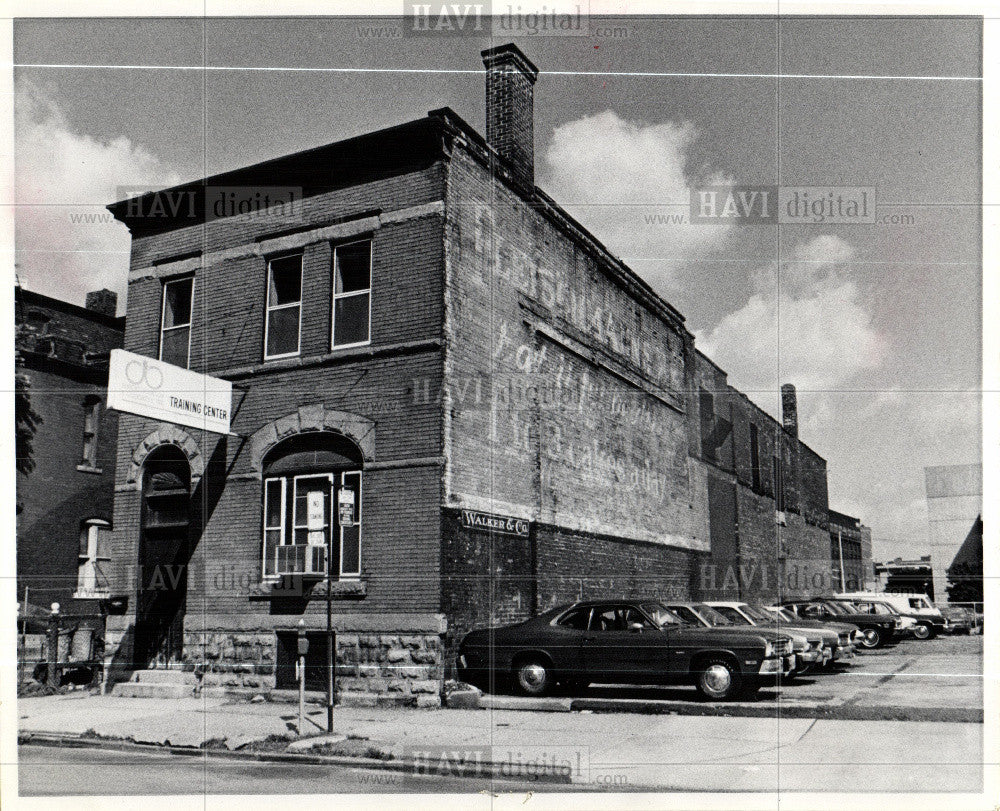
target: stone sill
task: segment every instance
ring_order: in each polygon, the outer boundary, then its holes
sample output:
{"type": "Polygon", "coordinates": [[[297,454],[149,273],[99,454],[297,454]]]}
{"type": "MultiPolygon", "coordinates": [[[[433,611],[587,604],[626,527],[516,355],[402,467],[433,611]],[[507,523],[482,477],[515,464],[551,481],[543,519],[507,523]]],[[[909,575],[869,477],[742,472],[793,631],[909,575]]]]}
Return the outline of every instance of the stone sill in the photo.
{"type": "Polygon", "coordinates": [[[94,474],[103,474],[103,469],[99,467],[95,467],[88,465],[84,464],[80,464],[76,466],[76,471],[94,474]]]}
{"type": "MultiPolygon", "coordinates": [[[[292,577],[285,584],[279,580],[265,581],[250,587],[250,600],[265,600],[285,598],[300,598],[310,600],[326,598],[328,585],[326,581],[317,581],[292,577]]],[[[330,583],[330,595],[332,600],[351,600],[364,599],[367,595],[367,582],[359,580],[341,580],[330,583]]]]}

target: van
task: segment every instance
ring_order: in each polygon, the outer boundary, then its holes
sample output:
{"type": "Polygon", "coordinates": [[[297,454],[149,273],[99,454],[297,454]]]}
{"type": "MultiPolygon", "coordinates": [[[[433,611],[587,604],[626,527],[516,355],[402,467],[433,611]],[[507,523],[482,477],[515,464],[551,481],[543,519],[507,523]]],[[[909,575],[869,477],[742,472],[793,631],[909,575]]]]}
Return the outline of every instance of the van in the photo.
{"type": "Polygon", "coordinates": [[[920,639],[932,638],[945,629],[946,621],[940,611],[925,594],[904,594],[881,592],[844,592],[835,595],[835,599],[858,600],[875,600],[887,603],[897,610],[900,614],[914,618],[918,624],[913,630],[914,635],[920,639]]]}

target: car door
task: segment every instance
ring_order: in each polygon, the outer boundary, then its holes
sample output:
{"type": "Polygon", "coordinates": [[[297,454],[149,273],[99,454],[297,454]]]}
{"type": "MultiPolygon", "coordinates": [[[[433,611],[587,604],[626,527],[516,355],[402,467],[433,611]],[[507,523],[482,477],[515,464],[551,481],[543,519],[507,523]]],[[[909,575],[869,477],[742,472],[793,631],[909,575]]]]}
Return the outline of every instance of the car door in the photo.
{"type": "Polygon", "coordinates": [[[595,607],[590,620],[590,626],[585,638],[582,657],[583,663],[595,681],[610,683],[650,683],[659,680],[667,668],[668,650],[666,636],[635,607],[625,604],[604,604],[595,607]]]}
{"type": "Polygon", "coordinates": [[[589,668],[583,660],[583,649],[590,622],[591,606],[579,606],[562,615],[547,631],[544,647],[552,658],[557,671],[561,677],[576,679],[589,677],[589,668]]]}

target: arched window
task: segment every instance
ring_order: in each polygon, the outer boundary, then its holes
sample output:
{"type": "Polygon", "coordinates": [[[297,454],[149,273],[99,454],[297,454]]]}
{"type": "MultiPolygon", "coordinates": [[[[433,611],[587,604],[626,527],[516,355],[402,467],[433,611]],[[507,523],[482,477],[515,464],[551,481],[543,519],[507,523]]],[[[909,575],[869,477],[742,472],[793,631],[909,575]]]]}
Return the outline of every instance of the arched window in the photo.
{"type": "Polygon", "coordinates": [[[362,454],[355,444],[339,434],[326,432],[299,435],[280,443],[265,458],[263,468],[263,551],[262,571],[265,578],[294,574],[326,577],[328,570],[332,579],[358,579],[361,573],[362,454]]]}
{"type": "Polygon", "coordinates": [[[75,599],[96,599],[108,596],[108,588],[107,567],[110,561],[110,552],[108,546],[110,523],[102,519],[87,519],[81,525],[78,565],[78,578],[75,599]]]}

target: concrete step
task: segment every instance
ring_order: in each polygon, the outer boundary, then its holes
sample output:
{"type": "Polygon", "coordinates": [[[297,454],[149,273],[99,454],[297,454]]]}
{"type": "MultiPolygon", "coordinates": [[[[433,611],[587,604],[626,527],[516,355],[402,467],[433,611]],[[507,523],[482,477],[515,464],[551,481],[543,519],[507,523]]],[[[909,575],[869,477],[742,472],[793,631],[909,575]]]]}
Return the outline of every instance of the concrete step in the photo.
{"type": "Polygon", "coordinates": [[[194,695],[194,685],[162,683],[127,682],[115,684],[111,692],[112,696],[127,698],[188,698],[194,695]]]}
{"type": "Polygon", "coordinates": [[[130,682],[143,684],[186,685],[194,686],[199,682],[194,673],[181,670],[167,669],[149,669],[135,671],[132,675],[130,682]]]}

